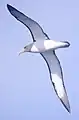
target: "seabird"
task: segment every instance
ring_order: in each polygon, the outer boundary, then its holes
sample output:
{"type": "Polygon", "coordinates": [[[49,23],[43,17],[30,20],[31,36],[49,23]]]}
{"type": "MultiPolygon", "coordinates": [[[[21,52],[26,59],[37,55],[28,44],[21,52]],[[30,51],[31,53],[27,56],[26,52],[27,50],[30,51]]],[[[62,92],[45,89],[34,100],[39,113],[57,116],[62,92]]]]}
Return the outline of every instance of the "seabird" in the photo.
{"type": "Polygon", "coordinates": [[[70,43],[66,41],[55,41],[50,39],[47,34],[46,34],[38,23],[22,13],[22,12],[19,11],[15,8],[10,5],[7,4],[7,7],[9,11],[16,19],[22,23],[29,29],[33,39],[33,42],[30,44],[25,46],[19,54],[26,52],[29,52],[40,53],[42,57],[43,57],[47,64],[49,71],[51,81],[55,91],[58,97],[68,112],[70,113],[70,106],[67,94],[64,83],[63,78],[63,74],[59,59],[58,58],[56,55],[55,50],[59,48],[63,48],[71,46],[70,45],[70,43]]]}

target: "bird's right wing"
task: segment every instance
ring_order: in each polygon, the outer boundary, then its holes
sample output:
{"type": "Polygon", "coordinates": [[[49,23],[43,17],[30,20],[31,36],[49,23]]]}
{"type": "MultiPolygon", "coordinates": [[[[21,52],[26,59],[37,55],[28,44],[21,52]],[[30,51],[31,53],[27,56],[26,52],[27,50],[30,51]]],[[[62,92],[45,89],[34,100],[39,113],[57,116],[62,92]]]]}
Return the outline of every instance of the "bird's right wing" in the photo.
{"type": "Polygon", "coordinates": [[[41,27],[38,23],[27,16],[23,14],[23,13],[19,11],[15,8],[10,5],[7,4],[7,7],[9,11],[16,19],[22,23],[29,29],[33,39],[33,41],[42,40],[48,39],[48,37],[46,33],[44,33],[43,29],[41,27]]]}
{"type": "Polygon", "coordinates": [[[67,110],[69,113],[70,111],[70,107],[67,95],[66,90],[64,85],[63,76],[62,69],[59,61],[57,57],[58,56],[56,56],[54,51],[50,50],[51,51],[47,51],[41,54],[44,59],[46,62],[49,70],[50,76],[51,81],[54,87],[56,93],[59,98],[67,110]]]}

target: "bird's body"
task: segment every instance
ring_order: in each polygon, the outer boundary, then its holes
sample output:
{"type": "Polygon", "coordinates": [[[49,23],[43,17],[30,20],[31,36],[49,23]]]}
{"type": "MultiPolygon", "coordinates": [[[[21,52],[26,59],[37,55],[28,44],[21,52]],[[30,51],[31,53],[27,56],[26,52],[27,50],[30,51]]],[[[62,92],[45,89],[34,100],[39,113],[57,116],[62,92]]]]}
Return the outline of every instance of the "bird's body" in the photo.
{"type": "Polygon", "coordinates": [[[59,42],[52,40],[48,40],[50,39],[46,40],[39,40],[32,43],[30,43],[30,44],[25,46],[24,49],[21,50],[20,54],[24,52],[24,51],[29,52],[38,53],[42,53],[50,50],[54,50],[59,48],[68,47],[69,45],[69,43],[67,42],[59,42]]]}
{"type": "Polygon", "coordinates": [[[42,40],[40,41],[41,40],[34,42],[29,45],[32,45],[30,51],[31,52],[40,53],[50,50],[54,50],[58,48],[62,47],[69,44],[65,43],[66,42],[57,42],[53,40],[42,40]]]}
{"type": "Polygon", "coordinates": [[[52,40],[50,40],[48,36],[43,30],[38,23],[33,20],[19,11],[15,8],[9,5],[7,5],[7,7],[10,13],[18,20],[22,23],[29,29],[33,39],[33,42],[30,44],[25,46],[21,52],[19,54],[26,52],[31,52],[40,53],[42,57],[43,57],[47,64],[49,71],[51,81],[53,85],[55,91],[58,97],[67,110],[69,113],[70,111],[70,107],[66,91],[63,79],[63,74],[62,69],[60,63],[60,62],[57,57],[55,53],[55,50],[59,48],[69,47],[70,43],[66,41],[60,42],[52,40]]]}

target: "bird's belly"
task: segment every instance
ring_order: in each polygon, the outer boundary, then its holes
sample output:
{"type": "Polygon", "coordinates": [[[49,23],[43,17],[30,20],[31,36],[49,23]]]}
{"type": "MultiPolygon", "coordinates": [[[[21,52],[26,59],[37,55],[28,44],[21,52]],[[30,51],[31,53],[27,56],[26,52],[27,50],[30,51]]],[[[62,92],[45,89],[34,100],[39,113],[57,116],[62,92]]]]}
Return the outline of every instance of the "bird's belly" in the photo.
{"type": "Polygon", "coordinates": [[[31,49],[31,52],[38,52],[39,53],[44,52],[50,50],[54,48],[54,44],[53,44],[52,40],[46,40],[44,41],[39,41],[34,43],[31,49]]]}
{"type": "Polygon", "coordinates": [[[39,53],[44,52],[47,50],[42,46],[38,47],[40,46],[34,45],[33,45],[31,49],[31,52],[39,53]]]}

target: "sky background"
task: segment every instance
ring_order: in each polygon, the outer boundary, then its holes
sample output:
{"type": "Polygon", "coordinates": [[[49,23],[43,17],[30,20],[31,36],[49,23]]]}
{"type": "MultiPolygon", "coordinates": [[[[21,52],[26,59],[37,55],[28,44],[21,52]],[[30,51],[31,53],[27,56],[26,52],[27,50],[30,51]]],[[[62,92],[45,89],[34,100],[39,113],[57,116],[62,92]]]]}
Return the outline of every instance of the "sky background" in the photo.
{"type": "Polygon", "coordinates": [[[79,118],[79,0],[64,0],[66,1],[60,0],[15,0],[0,0],[0,120],[46,120],[50,119],[50,120],[54,119],[55,120],[59,119],[63,120],[78,120],[79,118]],[[49,72],[47,68],[47,66],[40,54],[28,53],[18,56],[17,52],[18,52],[26,45],[32,42],[32,39],[30,33],[26,27],[19,22],[8,12],[7,7],[6,8],[7,3],[15,7],[39,23],[41,26],[51,39],[58,40],[58,41],[62,40],[68,40],[72,46],[68,47],[70,48],[60,49],[56,51],[57,55],[60,60],[62,66],[64,77],[64,81],[71,107],[71,114],[69,114],[58,99],[55,93],[49,76],[49,72]]]}

